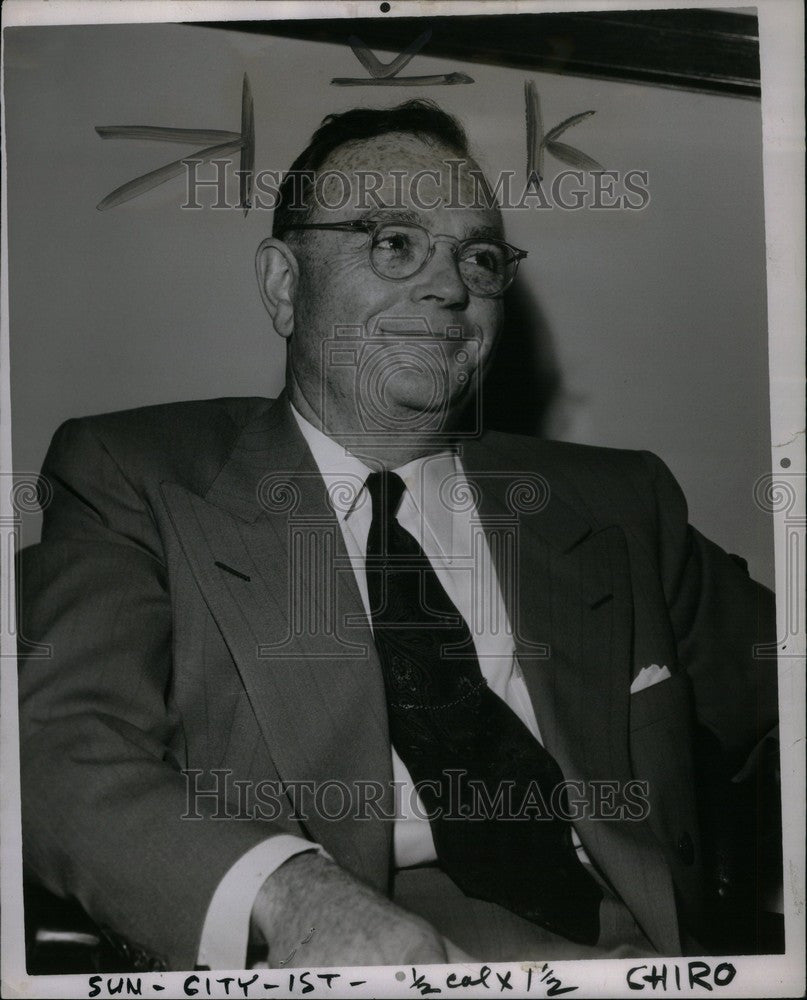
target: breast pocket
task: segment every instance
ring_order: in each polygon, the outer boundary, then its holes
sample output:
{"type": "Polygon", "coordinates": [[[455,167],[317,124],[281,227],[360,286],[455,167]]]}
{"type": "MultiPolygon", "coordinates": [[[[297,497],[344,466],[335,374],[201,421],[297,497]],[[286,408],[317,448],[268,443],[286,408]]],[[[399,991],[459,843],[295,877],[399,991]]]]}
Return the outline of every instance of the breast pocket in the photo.
{"type": "Polygon", "coordinates": [[[633,733],[662,721],[672,722],[676,720],[685,725],[690,720],[692,710],[691,691],[691,682],[685,673],[679,672],[630,696],[630,728],[633,733]]]}

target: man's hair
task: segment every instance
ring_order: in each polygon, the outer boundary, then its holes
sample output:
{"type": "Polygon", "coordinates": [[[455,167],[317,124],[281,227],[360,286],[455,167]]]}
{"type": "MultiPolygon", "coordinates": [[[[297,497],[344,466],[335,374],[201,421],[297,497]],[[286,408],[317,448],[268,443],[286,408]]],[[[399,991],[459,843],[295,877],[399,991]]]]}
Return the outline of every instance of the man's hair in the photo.
{"type": "Polygon", "coordinates": [[[423,99],[414,99],[391,108],[357,108],[338,114],[328,115],[314,134],[309,144],[298,156],[284,176],[279,188],[278,199],[274,212],[272,234],[279,239],[288,226],[307,222],[312,208],[308,198],[317,171],[335,149],[351,141],[371,139],[389,133],[407,133],[442,144],[461,157],[467,158],[469,154],[467,135],[458,120],[431,101],[423,99]]]}

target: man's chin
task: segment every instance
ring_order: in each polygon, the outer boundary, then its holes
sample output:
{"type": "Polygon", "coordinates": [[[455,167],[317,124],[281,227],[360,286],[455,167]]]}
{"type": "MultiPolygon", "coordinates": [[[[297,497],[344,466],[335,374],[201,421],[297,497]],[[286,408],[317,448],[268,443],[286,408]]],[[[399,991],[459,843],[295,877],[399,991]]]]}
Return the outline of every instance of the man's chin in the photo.
{"type": "Polygon", "coordinates": [[[471,396],[468,385],[462,385],[457,388],[452,395],[436,399],[423,393],[412,393],[402,394],[391,402],[389,413],[402,429],[410,429],[421,428],[425,431],[446,430],[456,425],[466,408],[471,396]]]}

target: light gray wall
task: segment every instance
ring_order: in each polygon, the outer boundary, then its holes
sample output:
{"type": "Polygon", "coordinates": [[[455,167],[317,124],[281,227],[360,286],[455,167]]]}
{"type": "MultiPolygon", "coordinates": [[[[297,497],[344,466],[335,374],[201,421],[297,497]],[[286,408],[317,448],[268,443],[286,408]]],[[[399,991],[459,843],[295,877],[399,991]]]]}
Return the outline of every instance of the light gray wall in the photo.
{"type": "MultiPolygon", "coordinates": [[[[770,467],[760,106],[754,101],[418,57],[406,69],[413,74],[465,70],[476,85],[435,88],[336,88],[332,76],[365,75],[347,46],[276,39],[180,25],[21,28],[6,31],[6,107],[8,146],[11,340],[14,468],[38,470],[52,432],[66,417],[176,399],[246,394],[275,395],[282,383],[283,349],[261,306],[253,274],[253,251],[272,225],[269,211],[183,211],[181,178],[104,214],[94,205],[118,184],[191,151],[191,146],[98,139],[95,125],[139,123],[238,130],[242,73],[250,73],[257,119],[256,168],[285,169],[326,113],[362,104],[383,105],[427,95],[464,119],[482,163],[491,172],[513,168],[522,179],[525,157],[523,86],[528,75],[536,79],[547,129],[570,114],[591,108],[598,113],[563,137],[614,170],[647,169],[652,200],[644,211],[540,211],[507,213],[508,238],[530,251],[516,291],[518,323],[509,333],[550,375],[532,380],[518,369],[505,376],[527,382],[513,397],[524,410],[523,424],[568,440],[657,451],[668,463],[688,494],[692,521],[718,543],[747,557],[753,574],[769,584],[773,579],[772,526],[752,501],[753,482],[770,467]],[[537,407],[528,392],[546,393],[537,407]]],[[[549,159],[548,179],[563,166],[549,159]]],[[[32,518],[26,528],[29,541],[38,527],[32,518]]]]}

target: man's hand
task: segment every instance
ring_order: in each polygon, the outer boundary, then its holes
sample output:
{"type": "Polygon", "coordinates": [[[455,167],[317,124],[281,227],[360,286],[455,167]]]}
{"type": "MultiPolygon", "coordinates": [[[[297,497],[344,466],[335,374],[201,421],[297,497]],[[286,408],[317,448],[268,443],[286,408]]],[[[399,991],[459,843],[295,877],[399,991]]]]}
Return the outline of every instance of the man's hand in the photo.
{"type": "Polygon", "coordinates": [[[368,965],[447,963],[448,959],[445,940],[424,920],[401,909],[318,853],[303,853],[292,857],[265,880],[252,911],[252,929],[269,944],[269,967],[368,965]]]}

